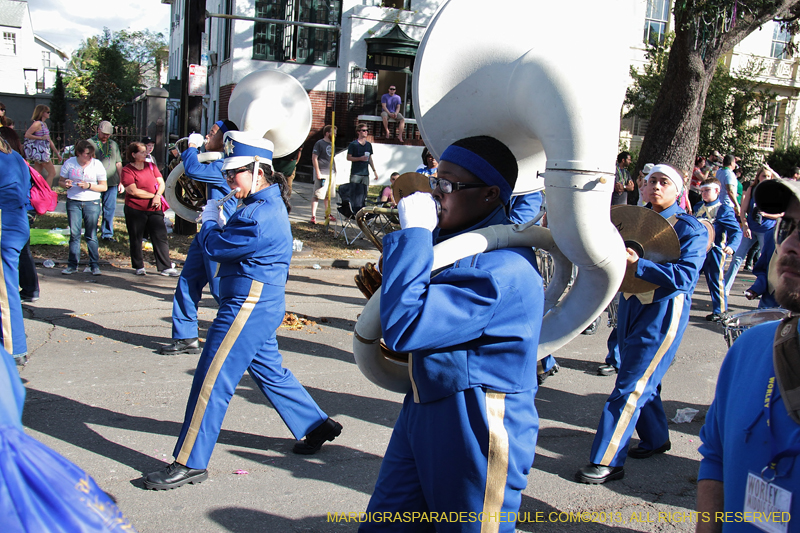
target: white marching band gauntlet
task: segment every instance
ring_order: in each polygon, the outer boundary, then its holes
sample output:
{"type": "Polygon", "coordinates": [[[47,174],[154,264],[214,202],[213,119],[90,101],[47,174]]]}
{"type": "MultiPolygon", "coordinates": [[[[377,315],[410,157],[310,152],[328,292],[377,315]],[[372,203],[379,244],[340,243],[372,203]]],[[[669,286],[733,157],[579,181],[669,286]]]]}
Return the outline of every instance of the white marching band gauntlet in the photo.
{"type": "Polygon", "coordinates": [[[214,199],[209,199],[206,204],[201,214],[201,219],[202,223],[210,221],[216,222],[221,225],[225,224],[220,222],[221,215],[219,201],[214,199]]]}
{"type": "Polygon", "coordinates": [[[205,139],[201,134],[197,133],[192,133],[188,138],[188,144],[194,144],[198,149],[202,147],[205,141],[205,139]]]}
{"type": "Polygon", "coordinates": [[[436,227],[438,223],[437,206],[431,194],[422,192],[417,192],[406,197],[402,198],[398,204],[398,212],[400,223],[402,229],[413,228],[417,227],[427,229],[432,232],[436,227]]]}

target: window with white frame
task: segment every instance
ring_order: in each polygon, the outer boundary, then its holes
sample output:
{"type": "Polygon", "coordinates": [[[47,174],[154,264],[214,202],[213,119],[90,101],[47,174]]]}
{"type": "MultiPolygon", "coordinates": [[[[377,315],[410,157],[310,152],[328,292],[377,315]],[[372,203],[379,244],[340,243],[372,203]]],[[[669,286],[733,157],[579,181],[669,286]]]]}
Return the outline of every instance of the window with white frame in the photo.
{"type": "MultiPolygon", "coordinates": [[[[233,20],[229,19],[224,19],[222,26],[222,47],[221,62],[230,59],[231,55],[231,45],[233,24],[233,20]]],[[[224,14],[233,14],[233,0],[224,0],[224,14]]]]}
{"type": "Polygon", "coordinates": [[[43,50],[42,53],[42,59],[43,67],[46,69],[51,67],[51,54],[49,51],[43,50]]]}
{"type": "Polygon", "coordinates": [[[2,53],[9,55],[16,55],[16,34],[13,32],[3,32],[2,53]]]}
{"type": "Polygon", "coordinates": [[[772,102],[766,106],[761,118],[761,131],[759,135],[758,144],[759,148],[773,149],[775,146],[777,133],[780,123],[780,103],[776,102],[772,102]]]}
{"type": "Polygon", "coordinates": [[[777,22],[773,22],[774,25],[770,57],[778,59],[788,59],[787,49],[792,37],[788,29],[783,27],[781,23],[777,22]]]}
{"type": "MultiPolygon", "coordinates": [[[[308,64],[334,66],[338,65],[339,33],[333,29],[315,28],[284,24],[257,22],[254,27],[253,59],[279,61],[289,61],[308,64]]],[[[257,0],[255,5],[257,18],[262,18],[323,24],[341,24],[341,0],[257,0]]]]}
{"type": "Polygon", "coordinates": [[[669,20],[670,12],[670,0],[647,0],[643,42],[650,46],[655,46],[663,44],[669,20]]]}

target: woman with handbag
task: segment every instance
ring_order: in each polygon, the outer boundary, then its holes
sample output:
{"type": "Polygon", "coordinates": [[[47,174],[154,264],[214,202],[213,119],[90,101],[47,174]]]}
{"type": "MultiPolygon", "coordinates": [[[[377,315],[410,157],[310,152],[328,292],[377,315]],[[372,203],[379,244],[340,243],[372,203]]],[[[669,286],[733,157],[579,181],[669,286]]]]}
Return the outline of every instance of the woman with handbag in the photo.
{"type": "Polygon", "coordinates": [[[122,169],[121,182],[126,192],[124,209],[126,224],[129,235],[131,263],[137,275],[145,275],[142,247],[143,236],[146,230],[152,242],[156,265],[161,275],[175,277],[179,276],[179,272],[173,268],[169,258],[169,248],[164,217],[165,206],[163,196],[165,182],[156,166],[145,161],[147,154],[147,147],[142,142],[133,142],[126,149],[126,159],[130,162],[122,169]]]}

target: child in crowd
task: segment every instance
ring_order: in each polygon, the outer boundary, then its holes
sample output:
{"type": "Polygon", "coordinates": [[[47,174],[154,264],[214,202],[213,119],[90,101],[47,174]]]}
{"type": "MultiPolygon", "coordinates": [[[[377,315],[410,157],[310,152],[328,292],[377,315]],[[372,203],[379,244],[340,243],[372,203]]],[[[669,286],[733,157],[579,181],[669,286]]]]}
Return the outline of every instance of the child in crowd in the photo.
{"type": "Polygon", "coordinates": [[[721,185],[717,178],[707,178],[701,183],[700,190],[703,201],[694,206],[694,214],[699,219],[706,219],[713,225],[715,232],[714,245],[707,253],[703,268],[711,296],[713,310],[705,319],[711,321],[719,321],[726,318],[727,304],[724,281],[724,261],[725,255],[731,255],[735,252],[741,241],[742,233],[736,218],[733,208],[721,202],[719,197],[721,185]]]}

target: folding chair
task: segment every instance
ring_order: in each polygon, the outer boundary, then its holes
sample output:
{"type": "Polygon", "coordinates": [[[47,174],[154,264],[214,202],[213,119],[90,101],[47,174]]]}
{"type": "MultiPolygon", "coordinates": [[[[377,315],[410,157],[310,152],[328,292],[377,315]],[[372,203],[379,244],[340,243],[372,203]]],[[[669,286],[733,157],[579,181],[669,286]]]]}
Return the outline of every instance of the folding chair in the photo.
{"type": "Polygon", "coordinates": [[[338,204],[337,213],[340,226],[339,230],[335,233],[335,238],[343,235],[347,245],[351,245],[355,240],[362,236],[362,232],[356,223],[355,216],[360,208],[355,208],[352,202],[353,193],[358,184],[345,183],[339,186],[338,190],[337,199],[338,204]],[[350,230],[350,235],[347,234],[350,230]]]}

